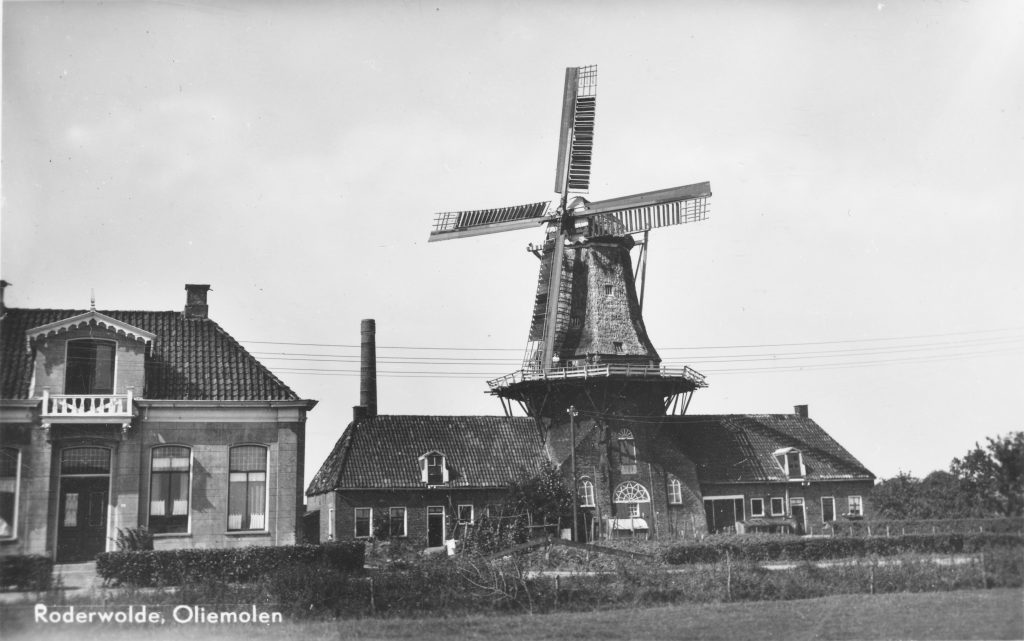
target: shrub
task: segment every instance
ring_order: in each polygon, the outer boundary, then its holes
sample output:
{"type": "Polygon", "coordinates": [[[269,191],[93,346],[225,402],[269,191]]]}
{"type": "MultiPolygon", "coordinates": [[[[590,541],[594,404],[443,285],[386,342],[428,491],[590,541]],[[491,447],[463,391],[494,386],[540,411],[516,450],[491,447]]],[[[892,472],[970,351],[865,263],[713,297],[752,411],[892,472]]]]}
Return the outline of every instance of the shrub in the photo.
{"type": "Polygon", "coordinates": [[[49,589],[52,583],[53,562],[50,558],[39,555],[10,555],[0,557],[0,587],[5,589],[10,588],[21,590],[44,591],[49,589]]]}
{"type": "Polygon", "coordinates": [[[728,557],[736,560],[763,561],[787,560],[796,561],[814,561],[864,557],[869,555],[888,556],[913,553],[934,554],[973,553],[989,549],[1010,547],[1018,550],[1024,546],[1024,536],[1007,533],[978,533],[965,534],[919,534],[891,537],[837,537],[815,538],[788,537],[771,539],[771,535],[735,535],[724,537],[709,537],[702,542],[677,545],[666,550],[663,558],[670,564],[707,563],[720,562],[728,557]]]}
{"type": "Polygon", "coordinates": [[[144,526],[140,526],[136,528],[118,528],[115,542],[119,551],[123,552],[153,550],[153,534],[144,526]]]}
{"type": "Polygon", "coordinates": [[[209,578],[227,582],[252,582],[277,569],[295,565],[331,567],[340,571],[361,572],[364,564],[365,548],[363,542],[341,542],[319,545],[300,545],[280,547],[254,546],[239,548],[161,550],[157,551],[112,552],[97,555],[96,573],[107,582],[144,586],[182,585],[186,583],[199,582],[209,578]]]}

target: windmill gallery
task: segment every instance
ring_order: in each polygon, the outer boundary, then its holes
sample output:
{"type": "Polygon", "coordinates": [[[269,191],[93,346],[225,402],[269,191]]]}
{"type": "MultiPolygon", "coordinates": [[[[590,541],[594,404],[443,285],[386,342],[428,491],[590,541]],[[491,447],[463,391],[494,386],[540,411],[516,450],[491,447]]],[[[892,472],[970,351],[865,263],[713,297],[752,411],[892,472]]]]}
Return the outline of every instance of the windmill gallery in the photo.
{"type": "Polygon", "coordinates": [[[686,415],[692,393],[708,384],[693,368],[666,368],[646,331],[642,315],[648,234],[656,228],[706,220],[711,192],[708,182],[592,202],[582,196],[589,188],[596,105],[596,67],[566,69],[555,186],[560,200],[492,209],[438,213],[430,241],[544,227],[544,241],[529,249],[541,262],[525,357],[519,370],[488,382],[489,392],[503,404],[502,416],[378,415],[375,374],[375,322],[363,321],[361,395],[353,418],[307,489],[307,537],[322,540],[373,537],[385,523],[387,537],[405,537],[415,546],[434,548],[445,545],[499,503],[511,481],[553,462],[578,498],[568,531],[578,540],[618,536],[675,537],[727,531],[821,532],[842,518],[862,519],[870,508],[865,501],[875,476],[810,418],[806,405],[796,406],[793,414],[686,415]],[[640,253],[634,270],[631,250],[640,253]],[[518,406],[527,416],[512,415],[518,406]]]}

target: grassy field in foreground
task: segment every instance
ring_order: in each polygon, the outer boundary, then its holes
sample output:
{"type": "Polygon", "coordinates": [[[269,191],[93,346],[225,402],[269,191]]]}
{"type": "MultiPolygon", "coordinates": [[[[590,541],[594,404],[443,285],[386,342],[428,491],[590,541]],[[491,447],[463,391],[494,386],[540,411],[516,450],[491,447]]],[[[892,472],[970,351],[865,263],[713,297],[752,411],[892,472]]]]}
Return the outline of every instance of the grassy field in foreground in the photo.
{"type": "Polygon", "coordinates": [[[245,639],[249,641],[264,639],[415,639],[419,641],[451,641],[461,639],[705,639],[745,639],[791,641],[819,639],[1024,639],[1024,590],[1000,589],[933,593],[904,593],[880,595],[845,595],[794,601],[697,604],[641,609],[539,615],[398,619],[376,619],[288,622],[268,626],[250,625],[182,625],[169,623],[162,626],[64,624],[39,624],[23,617],[32,609],[15,612],[12,605],[0,606],[0,613],[6,621],[4,639],[137,639],[141,636],[149,640],[189,638],[245,639]],[[17,618],[25,623],[11,627],[17,618]]]}

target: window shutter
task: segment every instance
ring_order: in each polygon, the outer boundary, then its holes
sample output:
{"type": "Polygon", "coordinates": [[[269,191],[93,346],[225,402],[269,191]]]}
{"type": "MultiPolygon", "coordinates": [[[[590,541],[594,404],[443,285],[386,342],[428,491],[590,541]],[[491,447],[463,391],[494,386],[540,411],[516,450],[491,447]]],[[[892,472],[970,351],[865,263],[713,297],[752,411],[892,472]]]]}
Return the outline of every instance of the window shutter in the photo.
{"type": "Polygon", "coordinates": [[[448,483],[449,479],[449,471],[446,457],[442,455],[441,459],[442,477],[444,483],[448,483]]]}
{"type": "Polygon", "coordinates": [[[428,479],[428,458],[426,454],[419,459],[421,475],[421,482],[427,483],[428,479]]]}

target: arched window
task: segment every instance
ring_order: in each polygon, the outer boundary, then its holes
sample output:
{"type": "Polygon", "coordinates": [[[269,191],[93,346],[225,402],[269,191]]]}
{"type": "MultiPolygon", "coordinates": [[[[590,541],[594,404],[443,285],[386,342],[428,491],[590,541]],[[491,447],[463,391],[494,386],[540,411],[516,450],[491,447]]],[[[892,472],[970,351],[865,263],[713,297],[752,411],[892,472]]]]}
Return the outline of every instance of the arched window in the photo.
{"type": "Polygon", "coordinates": [[[64,394],[114,394],[114,374],[116,345],[114,341],[86,339],[68,341],[67,346],[67,360],[65,370],[64,394]]]}
{"type": "Polygon", "coordinates": [[[637,474],[636,455],[636,448],[633,433],[627,429],[622,429],[616,433],[616,438],[619,460],[620,472],[623,474],[637,474]]]}
{"type": "Polygon", "coordinates": [[[152,453],[150,496],[149,528],[152,533],[184,533],[188,531],[191,455],[190,448],[183,446],[162,446],[153,448],[152,453]]]}
{"type": "Polygon", "coordinates": [[[20,452],[17,448],[3,447],[0,450],[0,538],[15,538],[17,531],[17,522],[18,498],[20,475],[20,452]]]}
{"type": "Polygon", "coordinates": [[[669,482],[669,504],[682,504],[682,492],[681,483],[678,479],[672,478],[669,482]]]}
{"type": "Polygon", "coordinates": [[[618,485],[615,489],[613,496],[613,502],[618,503],[631,503],[650,502],[650,495],[647,489],[642,485],[635,481],[626,481],[618,485]]]}
{"type": "Polygon", "coordinates": [[[578,490],[580,503],[580,507],[595,507],[596,505],[595,501],[594,486],[590,480],[585,479],[580,482],[578,490]]]}
{"type": "Polygon", "coordinates": [[[266,526],[267,461],[267,448],[255,445],[234,446],[230,449],[229,466],[228,530],[263,530],[266,526]]]}
{"type": "Polygon", "coordinates": [[[640,503],[649,503],[651,499],[648,490],[642,485],[635,481],[626,481],[617,486],[613,494],[613,502],[619,504],[627,504],[628,508],[628,515],[631,517],[641,517],[640,503]]]}

